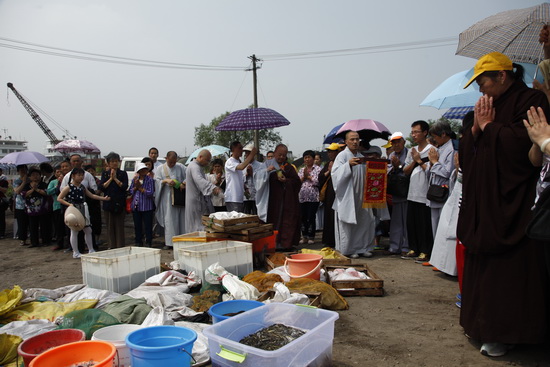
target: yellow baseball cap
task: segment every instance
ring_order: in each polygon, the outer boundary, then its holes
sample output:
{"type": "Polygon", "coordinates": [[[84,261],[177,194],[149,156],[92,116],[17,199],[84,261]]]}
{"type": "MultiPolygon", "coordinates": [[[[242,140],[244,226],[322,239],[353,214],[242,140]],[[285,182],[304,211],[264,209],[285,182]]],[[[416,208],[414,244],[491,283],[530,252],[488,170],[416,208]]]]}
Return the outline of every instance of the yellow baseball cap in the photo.
{"type": "Polygon", "coordinates": [[[497,52],[492,52],[481,57],[477,62],[474,68],[474,74],[472,77],[464,87],[464,89],[468,87],[475,79],[483,73],[489,71],[513,70],[513,65],[511,60],[505,55],[501,53],[497,52]]]}
{"type": "Polygon", "coordinates": [[[331,143],[328,147],[324,148],[327,150],[330,150],[334,151],[339,150],[341,149],[341,145],[337,143],[331,143]]]}
{"type": "Polygon", "coordinates": [[[387,140],[389,141],[385,144],[381,146],[381,147],[386,149],[392,146],[392,144],[391,140],[387,140]]]}

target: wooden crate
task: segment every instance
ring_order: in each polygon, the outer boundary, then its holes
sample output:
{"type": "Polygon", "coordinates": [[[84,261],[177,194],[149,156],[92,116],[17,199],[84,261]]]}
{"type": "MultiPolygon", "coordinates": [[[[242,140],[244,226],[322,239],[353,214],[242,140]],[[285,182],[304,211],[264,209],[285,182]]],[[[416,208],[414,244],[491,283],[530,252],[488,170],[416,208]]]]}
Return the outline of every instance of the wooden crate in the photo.
{"type": "Polygon", "coordinates": [[[202,222],[205,227],[205,230],[209,232],[232,232],[239,231],[243,229],[247,229],[259,226],[260,221],[258,215],[249,215],[244,217],[231,219],[219,219],[211,218],[208,216],[202,216],[202,222]]]}
{"type": "Polygon", "coordinates": [[[214,231],[213,232],[207,231],[206,236],[208,238],[228,238],[247,242],[251,242],[261,238],[267,237],[273,234],[273,224],[267,224],[259,225],[259,223],[256,227],[231,231],[222,232],[214,231]]]}
{"type": "Polygon", "coordinates": [[[327,265],[326,267],[328,283],[338,291],[343,296],[384,296],[383,280],[378,277],[366,264],[351,264],[346,266],[338,265],[327,265]],[[340,268],[341,269],[346,269],[351,267],[366,274],[372,279],[344,280],[332,280],[328,273],[329,271],[340,268]]]}
{"type": "MultiPolygon", "coordinates": [[[[309,301],[307,305],[310,306],[319,307],[321,303],[321,293],[319,292],[300,292],[305,295],[309,297],[309,301]]],[[[267,291],[262,293],[257,300],[261,302],[265,301],[265,300],[273,298],[275,294],[275,290],[271,289],[267,291]]]]}

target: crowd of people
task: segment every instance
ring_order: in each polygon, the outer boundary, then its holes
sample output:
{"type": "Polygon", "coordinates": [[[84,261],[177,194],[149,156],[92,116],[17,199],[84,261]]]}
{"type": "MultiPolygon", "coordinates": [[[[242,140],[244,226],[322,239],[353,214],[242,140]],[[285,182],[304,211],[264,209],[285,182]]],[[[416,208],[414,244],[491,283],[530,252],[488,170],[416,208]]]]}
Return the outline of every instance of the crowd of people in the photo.
{"type": "MultiPolygon", "coordinates": [[[[234,141],[229,147],[231,154],[227,160],[213,159],[209,150],[202,150],[187,167],[179,162],[177,152],[167,151],[164,164],[158,161],[159,151],[154,147],[136,168],[133,178],[120,169],[120,156],[114,152],[107,155],[105,168],[98,179],[94,167],[83,165],[82,157],[76,153],[55,167],[43,162],[38,168],[17,167],[18,177],[13,181],[14,207],[18,238],[22,246],[38,247],[55,243],[54,250],[66,249],[79,259],[86,243],[90,253],[96,251],[102,223],[106,223],[108,248],[125,247],[124,222],[127,212],[133,215],[136,246],[152,246],[154,235],[164,236],[164,249],[171,249],[173,236],[203,230],[202,216],[218,211],[234,211],[258,215],[263,222],[272,224],[277,232],[277,250],[288,251],[316,243],[317,223],[322,223],[322,244],[331,247],[352,258],[373,256],[381,234],[387,232],[390,245],[378,253],[416,262],[459,278],[461,322],[467,336],[482,342],[481,353],[491,356],[502,356],[513,344],[540,343],[548,332],[548,276],[550,272],[550,250],[548,246],[526,235],[535,200],[543,196],[550,177],[550,127],[548,123],[550,91],[547,85],[535,84],[540,91],[525,86],[522,67],[513,63],[505,55],[495,52],[478,59],[471,82],[477,82],[483,95],[465,119],[458,136],[444,120],[432,124],[419,120],[409,124],[413,147],[406,148],[406,136],[399,131],[392,134],[383,150],[361,139],[360,132],[350,131],[341,140],[326,147],[328,161],[322,162],[320,153],[307,149],[303,154],[303,166],[297,167],[287,160],[288,146],[279,143],[260,163],[257,148],[234,141]],[[384,164],[387,196],[383,204],[365,205],[371,162],[384,164]],[[66,211],[79,210],[85,220],[83,228],[66,226],[66,211]]],[[[1,218],[0,236],[5,235],[5,216],[10,188],[4,176],[0,178],[1,218]]],[[[541,33],[541,39],[550,57],[547,27],[541,33]]]]}

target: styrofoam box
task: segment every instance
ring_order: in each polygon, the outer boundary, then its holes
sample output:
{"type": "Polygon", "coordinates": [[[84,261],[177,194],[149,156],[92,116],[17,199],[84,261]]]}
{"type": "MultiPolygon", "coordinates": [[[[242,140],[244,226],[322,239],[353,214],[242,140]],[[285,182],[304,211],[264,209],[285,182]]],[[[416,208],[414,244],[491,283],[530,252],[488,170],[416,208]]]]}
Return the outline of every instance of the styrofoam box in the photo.
{"type": "Polygon", "coordinates": [[[247,242],[235,241],[215,241],[178,249],[179,255],[178,254],[180,268],[184,269],[188,272],[194,271],[200,277],[204,285],[204,272],[209,266],[217,262],[230,273],[235,275],[241,277],[253,271],[253,265],[252,244],[247,242]]]}
{"type": "Polygon", "coordinates": [[[94,288],[108,290],[120,293],[125,293],[141,285],[147,278],[160,273],[160,250],[156,249],[141,247],[125,247],[116,249],[108,250],[85,255],[81,257],[83,280],[86,285],[94,288]]]}
{"type": "Polygon", "coordinates": [[[302,366],[332,366],[332,347],[334,335],[334,325],[339,316],[336,312],[320,309],[281,303],[271,303],[227,319],[204,329],[203,333],[208,339],[210,354],[213,366],[265,367],[302,366]],[[279,349],[274,351],[268,351],[238,343],[241,339],[262,329],[278,323],[304,330],[305,334],[279,349]],[[224,358],[228,352],[222,352],[222,348],[245,358],[241,363],[224,358]]]}
{"type": "Polygon", "coordinates": [[[206,235],[206,231],[196,231],[198,232],[193,232],[185,234],[178,235],[172,237],[173,245],[173,252],[174,260],[179,260],[179,249],[182,249],[197,245],[203,245],[207,242],[210,242],[206,235]]]}

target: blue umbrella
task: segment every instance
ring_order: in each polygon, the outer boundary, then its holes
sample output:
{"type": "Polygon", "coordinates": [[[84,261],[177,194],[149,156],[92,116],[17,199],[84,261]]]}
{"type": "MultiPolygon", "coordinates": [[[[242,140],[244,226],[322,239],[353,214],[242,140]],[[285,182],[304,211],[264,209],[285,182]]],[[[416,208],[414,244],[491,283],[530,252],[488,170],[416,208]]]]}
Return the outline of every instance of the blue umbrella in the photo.
{"type": "Polygon", "coordinates": [[[463,107],[452,107],[441,116],[450,119],[463,119],[466,114],[471,111],[473,111],[474,107],[472,106],[467,106],[463,107]]]}
{"type": "Polygon", "coordinates": [[[188,158],[186,162],[186,166],[187,165],[194,159],[192,158],[196,158],[201,151],[206,149],[206,150],[210,151],[212,157],[218,156],[226,154],[228,155],[230,150],[226,147],[218,145],[210,145],[208,146],[202,147],[195,150],[188,158]]]}
{"type": "MultiPolygon", "coordinates": [[[[455,74],[448,78],[437,87],[421,102],[420,106],[430,106],[439,109],[455,107],[473,106],[482,95],[478,88],[477,83],[473,83],[465,89],[463,88],[473,75],[474,71],[473,68],[455,74]]],[[[524,81],[531,86],[533,81],[537,65],[526,63],[518,63],[525,68],[524,81]]],[[[536,79],[543,84],[543,77],[539,74],[536,79]]]]}
{"type": "Polygon", "coordinates": [[[337,139],[336,135],[338,131],[344,124],[345,123],[343,123],[334,127],[325,137],[323,144],[330,144],[335,142],[338,143],[342,141],[343,139],[339,137],[337,139]]]}

